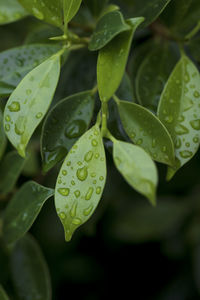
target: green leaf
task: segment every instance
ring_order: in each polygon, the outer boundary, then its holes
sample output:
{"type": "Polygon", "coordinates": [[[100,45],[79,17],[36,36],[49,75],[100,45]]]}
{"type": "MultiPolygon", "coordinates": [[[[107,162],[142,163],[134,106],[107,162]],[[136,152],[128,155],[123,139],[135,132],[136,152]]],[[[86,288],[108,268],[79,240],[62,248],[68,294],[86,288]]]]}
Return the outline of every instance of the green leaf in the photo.
{"type": "Polygon", "coordinates": [[[43,162],[43,168],[45,172],[47,171],[64,158],[73,145],[82,134],[87,130],[92,118],[94,107],[94,98],[91,93],[91,91],[88,91],[80,93],[68,97],[59,102],[49,113],[44,123],[43,128],[41,142],[41,150],[43,162]]]}
{"type": "MultiPolygon", "coordinates": [[[[26,44],[39,44],[37,43],[44,44],[45,42],[45,45],[50,43],[50,40],[49,39],[53,37],[51,36],[60,36],[64,33],[63,32],[60,28],[52,26],[52,25],[41,23],[43,24],[41,24],[35,28],[31,28],[33,29],[29,31],[24,42],[26,44]]],[[[52,45],[57,46],[54,44],[50,44],[52,48],[52,45]]],[[[54,42],[55,43],[57,43],[57,41],[54,42]]],[[[51,43],[53,43],[53,42],[52,40],[51,43]]],[[[58,50],[54,51],[57,52],[58,50]]],[[[49,48],[51,49],[50,46],[49,48]]]]}
{"type": "Polygon", "coordinates": [[[7,141],[6,136],[4,132],[3,121],[3,115],[1,109],[0,110],[0,161],[4,153],[7,143],[7,141]]]}
{"type": "Polygon", "coordinates": [[[128,57],[133,37],[134,33],[136,29],[143,20],[143,18],[136,18],[128,21],[128,23],[132,28],[128,31],[123,32],[116,37],[106,46],[100,50],[98,58],[97,67],[97,79],[100,98],[103,102],[109,101],[112,96],[118,88],[123,77],[128,57]]]}
{"type": "Polygon", "coordinates": [[[123,77],[120,85],[116,93],[117,97],[127,101],[134,102],[134,94],[132,84],[128,74],[127,75],[126,71],[123,77]]]}
{"type": "Polygon", "coordinates": [[[191,159],[197,151],[199,147],[200,139],[200,77],[199,72],[190,59],[183,54],[180,59],[169,78],[169,79],[162,94],[158,109],[158,115],[160,119],[166,127],[171,135],[175,146],[175,150],[176,162],[173,169],[169,169],[168,176],[168,180],[172,177],[178,169],[191,159]]]}
{"type": "Polygon", "coordinates": [[[4,126],[8,137],[10,141],[17,149],[20,155],[24,158],[26,147],[34,131],[39,124],[46,113],[50,105],[58,82],[60,71],[60,55],[56,54],[28,73],[11,95],[6,105],[4,115],[4,126]]]}
{"type": "Polygon", "coordinates": [[[96,28],[91,38],[89,45],[89,50],[94,51],[98,50],[102,48],[106,45],[115,37],[119,34],[125,31],[130,30],[130,26],[126,23],[125,22],[122,14],[118,11],[114,11],[104,15],[99,21],[97,24],[96,28]]]}
{"type": "Polygon", "coordinates": [[[116,140],[113,140],[113,156],[116,167],[129,184],[140,193],[148,198],[150,202],[154,205],[156,204],[155,196],[157,183],[158,181],[158,177],[156,167],[150,156],[141,148],[132,144],[116,140]]]}
{"type": "Polygon", "coordinates": [[[0,165],[0,193],[4,195],[5,195],[12,191],[21,173],[25,163],[25,159],[21,158],[16,151],[11,151],[5,156],[0,165]]]}
{"type": "Polygon", "coordinates": [[[73,17],[75,16],[79,9],[81,4],[82,0],[62,0],[64,1],[63,6],[64,4],[64,20],[66,24],[70,22],[73,17]]]}
{"type": "Polygon", "coordinates": [[[93,15],[95,16],[99,16],[101,13],[103,9],[106,5],[108,1],[109,0],[84,0],[84,1],[90,10],[93,15]]]}
{"type": "Polygon", "coordinates": [[[19,2],[24,8],[38,19],[46,22],[59,27],[63,29],[63,0],[36,0],[30,2],[30,0],[18,0],[19,2]]]}
{"type": "Polygon", "coordinates": [[[96,124],[80,138],[70,151],[65,160],[62,166],[56,183],[55,200],[56,209],[64,228],[66,241],[70,240],[74,231],[82,224],[86,222],[93,213],[99,202],[104,188],[106,176],[106,165],[104,148],[100,131],[98,126],[96,124]]]}
{"type": "Polygon", "coordinates": [[[11,49],[5,51],[0,53],[0,95],[8,95],[12,93],[12,92],[22,79],[25,75],[38,65],[48,58],[61,49],[59,45],[35,44],[33,45],[27,45],[11,49]]]}
{"type": "Polygon", "coordinates": [[[178,56],[174,48],[168,43],[161,44],[163,45],[155,44],[154,49],[145,57],[142,64],[141,64],[137,74],[136,83],[136,88],[137,98],[140,103],[154,112],[158,111],[157,110],[158,103],[160,99],[161,94],[170,74],[172,71],[178,59],[178,56]]]}
{"type": "Polygon", "coordinates": [[[198,36],[197,38],[190,40],[188,44],[187,43],[190,52],[192,56],[196,61],[200,62],[200,50],[199,52],[200,44],[200,39],[198,36]]]}
{"type": "Polygon", "coordinates": [[[8,296],[2,286],[0,284],[0,299],[3,300],[9,300],[8,296]]]}
{"type": "Polygon", "coordinates": [[[130,103],[122,101],[117,101],[118,109],[122,123],[126,132],[129,137],[135,144],[139,145],[150,154],[153,159],[166,164],[173,165],[174,161],[174,149],[173,142],[167,130],[156,116],[149,111],[145,108],[139,105],[134,103],[130,103]]]}
{"type": "Polygon", "coordinates": [[[51,286],[50,277],[47,265],[44,258],[42,253],[35,239],[29,235],[27,235],[19,240],[14,249],[11,256],[11,273],[12,279],[17,296],[21,300],[51,300],[51,286]],[[18,275],[20,271],[20,276],[18,275]]]}
{"type": "Polygon", "coordinates": [[[27,11],[19,4],[17,0],[1,0],[0,7],[0,25],[9,23],[14,22],[23,18],[28,15],[27,11]]]}
{"type": "Polygon", "coordinates": [[[6,208],[4,217],[3,230],[3,237],[7,244],[13,244],[28,232],[37,217],[45,202],[54,194],[54,190],[45,187],[40,185],[33,181],[29,181],[22,186],[13,197],[9,202],[8,206],[6,208]]]}

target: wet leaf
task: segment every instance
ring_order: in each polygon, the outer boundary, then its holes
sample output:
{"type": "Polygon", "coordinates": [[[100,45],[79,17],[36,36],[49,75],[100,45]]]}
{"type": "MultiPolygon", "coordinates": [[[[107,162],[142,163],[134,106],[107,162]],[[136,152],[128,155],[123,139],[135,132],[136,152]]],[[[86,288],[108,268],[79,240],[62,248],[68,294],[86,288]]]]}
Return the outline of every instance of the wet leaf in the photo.
{"type": "Polygon", "coordinates": [[[61,49],[59,45],[35,44],[33,45],[27,45],[15,48],[10,49],[0,53],[0,95],[8,95],[12,93],[12,92],[26,74],[45,60],[61,49]]]}
{"type": "Polygon", "coordinates": [[[90,10],[93,15],[95,16],[99,16],[101,13],[103,9],[106,5],[108,1],[109,0],[84,0],[84,1],[90,10]]]}
{"type": "Polygon", "coordinates": [[[65,231],[65,237],[66,241],[70,240],[75,230],[90,218],[97,206],[101,197],[104,188],[106,176],[106,165],[104,148],[100,131],[98,126],[96,124],[80,138],[72,148],[66,158],[62,166],[56,183],[55,200],[56,209],[65,231]]]}
{"type": "Polygon", "coordinates": [[[136,81],[136,88],[137,98],[140,103],[154,112],[158,111],[157,110],[158,103],[160,99],[161,94],[170,74],[172,71],[178,59],[178,55],[173,47],[169,43],[165,43],[161,45],[155,43],[154,48],[144,59],[138,70],[136,81]]]}
{"type": "Polygon", "coordinates": [[[26,160],[19,156],[17,152],[15,151],[11,151],[5,156],[0,165],[0,193],[4,195],[5,195],[12,191],[21,173],[24,166],[26,160]]]}
{"type": "Polygon", "coordinates": [[[2,286],[1,284],[0,287],[0,299],[3,300],[9,300],[8,296],[2,286]]]}
{"type": "Polygon", "coordinates": [[[120,34],[116,37],[106,46],[100,50],[98,58],[97,67],[97,78],[99,93],[101,100],[105,102],[109,101],[112,96],[118,88],[123,77],[128,57],[133,37],[134,33],[136,29],[143,20],[143,18],[128,19],[128,23],[131,27],[131,29],[120,34]]]}
{"type": "Polygon", "coordinates": [[[5,132],[4,134],[3,119],[3,115],[1,109],[0,110],[0,161],[4,153],[6,146],[7,142],[5,132]]]}
{"type": "Polygon", "coordinates": [[[28,232],[37,217],[45,202],[54,194],[54,190],[45,187],[40,185],[33,181],[29,181],[22,186],[15,194],[11,200],[6,208],[3,223],[3,237],[7,244],[13,244],[28,232]]]}
{"type": "Polygon", "coordinates": [[[94,98],[91,93],[91,91],[88,91],[80,93],[68,97],[59,102],[49,113],[44,123],[43,128],[41,142],[41,150],[43,162],[43,167],[44,171],[47,171],[64,158],[73,145],[82,134],[87,130],[92,118],[94,106],[94,98]]]}
{"type": "Polygon", "coordinates": [[[11,255],[11,273],[12,279],[16,293],[19,299],[24,300],[51,300],[51,286],[50,277],[47,265],[39,246],[34,238],[30,235],[26,235],[26,236],[19,240],[16,245],[11,255]],[[20,277],[19,274],[19,269],[20,271],[20,277]]]}
{"type": "Polygon", "coordinates": [[[104,15],[99,21],[97,24],[96,28],[91,38],[91,40],[89,44],[89,50],[93,51],[98,50],[102,48],[106,45],[115,37],[119,34],[125,31],[130,30],[130,26],[125,22],[122,14],[118,11],[114,11],[104,15]]]}
{"type": "Polygon", "coordinates": [[[14,22],[23,18],[28,15],[28,12],[21,6],[17,0],[1,0],[0,5],[0,25],[9,23],[14,22]]]}
{"type": "Polygon", "coordinates": [[[157,183],[158,181],[158,177],[156,167],[150,156],[141,148],[132,144],[116,140],[114,140],[113,147],[113,156],[116,167],[129,184],[136,190],[143,195],[148,198],[150,202],[154,205],[156,204],[155,196],[157,183]]]}
{"type": "Polygon", "coordinates": [[[38,19],[59,27],[63,29],[63,0],[39,0],[35,0],[30,3],[30,0],[18,0],[19,2],[24,8],[38,19]]]}
{"type": "Polygon", "coordinates": [[[169,169],[168,176],[168,180],[172,177],[178,169],[191,159],[199,148],[200,138],[200,77],[199,72],[190,59],[183,54],[181,58],[175,67],[163,91],[158,109],[158,115],[160,119],[166,127],[171,135],[175,146],[175,150],[176,162],[173,169],[169,169]]]}
{"type": "Polygon", "coordinates": [[[63,0],[64,12],[64,19],[65,23],[66,23],[70,22],[73,17],[75,16],[79,9],[81,4],[82,0],[63,0]]]}
{"type": "Polygon", "coordinates": [[[149,111],[145,108],[139,105],[134,103],[130,103],[123,101],[117,101],[118,109],[123,126],[130,139],[149,153],[154,160],[161,162],[166,164],[173,165],[174,161],[174,149],[173,142],[170,135],[167,130],[156,116],[149,111]]]}
{"type": "Polygon", "coordinates": [[[28,73],[20,83],[11,95],[6,105],[4,113],[4,124],[5,130],[10,141],[22,157],[24,157],[26,147],[34,131],[41,121],[46,113],[50,105],[58,82],[60,71],[60,56],[56,54],[28,73]]]}

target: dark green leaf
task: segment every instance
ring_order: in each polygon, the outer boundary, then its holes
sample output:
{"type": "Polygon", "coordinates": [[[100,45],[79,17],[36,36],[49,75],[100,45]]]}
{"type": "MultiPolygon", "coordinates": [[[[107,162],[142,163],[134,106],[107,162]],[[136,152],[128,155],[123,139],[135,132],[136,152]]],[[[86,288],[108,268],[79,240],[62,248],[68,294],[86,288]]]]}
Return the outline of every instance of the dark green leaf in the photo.
{"type": "Polygon", "coordinates": [[[100,131],[98,126],[96,124],[80,138],[72,148],[66,158],[62,166],[56,183],[55,200],[56,209],[65,231],[65,236],[66,242],[70,240],[74,231],[91,217],[99,202],[104,188],[106,176],[106,168],[104,148],[100,131]]]}
{"type": "Polygon", "coordinates": [[[193,58],[199,62],[200,62],[200,50],[199,52],[200,46],[200,39],[198,36],[196,39],[192,39],[188,44],[188,47],[193,58]]]}
{"type": "Polygon", "coordinates": [[[104,15],[99,21],[97,24],[96,28],[91,38],[91,40],[89,44],[89,50],[94,51],[94,50],[98,50],[102,48],[106,45],[115,37],[122,32],[129,30],[130,30],[130,26],[126,23],[125,22],[122,14],[118,11],[114,11],[104,15]]]}
{"type": "Polygon", "coordinates": [[[85,92],[79,93],[66,98],[59,102],[49,113],[44,123],[41,141],[41,150],[43,161],[43,167],[44,171],[48,171],[51,168],[58,162],[63,159],[76,141],[83,133],[87,130],[92,118],[94,106],[94,98],[91,93],[91,91],[87,91],[85,92]]]}
{"type": "Polygon", "coordinates": [[[4,132],[3,121],[3,115],[1,109],[0,110],[0,161],[4,153],[6,146],[7,142],[6,137],[4,132]]]}
{"type": "Polygon", "coordinates": [[[166,127],[171,135],[175,146],[175,151],[176,161],[174,169],[169,169],[168,178],[169,179],[173,176],[178,169],[191,159],[198,149],[200,141],[200,77],[199,72],[190,59],[183,54],[181,58],[175,67],[168,81],[162,94],[158,109],[158,115],[160,119],[166,127]]]}
{"type": "Polygon", "coordinates": [[[1,0],[0,5],[0,25],[9,23],[14,22],[28,15],[27,11],[19,4],[17,0],[1,0]]]}
{"type": "Polygon", "coordinates": [[[12,279],[15,289],[16,293],[20,300],[51,300],[51,286],[50,277],[47,265],[44,258],[42,253],[35,239],[29,235],[27,235],[19,240],[15,247],[11,256],[11,271],[12,279]]]}
{"type": "Polygon", "coordinates": [[[7,102],[4,114],[4,126],[8,137],[11,142],[16,148],[21,156],[24,157],[26,147],[34,131],[39,124],[46,113],[51,103],[58,81],[60,73],[60,57],[59,52],[47,60],[27,74],[14,91],[7,102]]]}
{"type": "Polygon", "coordinates": [[[106,5],[108,1],[109,0],[84,0],[84,1],[94,16],[99,16],[101,13],[103,9],[106,5]]]}
{"type": "Polygon", "coordinates": [[[9,299],[5,291],[1,285],[0,286],[0,299],[3,300],[9,300],[9,299]]]}
{"type": "Polygon", "coordinates": [[[9,193],[13,189],[15,185],[17,180],[21,173],[25,163],[25,160],[19,156],[17,152],[16,151],[12,151],[7,154],[2,162],[1,161],[0,168],[0,193],[4,195],[9,193]]]}
{"type": "Polygon", "coordinates": [[[80,7],[82,0],[63,0],[64,15],[64,19],[65,23],[69,23],[71,20],[76,14],[80,7]]]}
{"type": "Polygon", "coordinates": [[[62,48],[58,45],[36,44],[32,45],[27,45],[16,48],[10,49],[0,53],[0,95],[6,95],[10,94],[19,83],[25,75],[38,65],[55,53],[59,51],[62,48]]]}
{"type": "Polygon", "coordinates": [[[173,69],[178,59],[178,56],[175,50],[171,45],[167,43],[163,43],[162,45],[157,44],[154,45],[154,49],[146,56],[138,71],[136,81],[136,88],[137,98],[140,103],[154,112],[156,112],[158,104],[161,94],[169,76],[173,69]]]}
{"type": "Polygon", "coordinates": [[[24,184],[17,192],[9,202],[8,206],[6,208],[4,217],[3,230],[3,237],[7,244],[13,244],[28,232],[34,222],[47,199],[54,195],[54,190],[47,188],[36,183],[36,182],[31,181],[24,184]]]}
{"type": "MultiPolygon", "coordinates": [[[[40,24],[40,26],[38,26],[29,31],[27,35],[24,43],[27,44],[39,44],[37,43],[44,44],[49,44],[50,42],[49,38],[53,37],[54,36],[61,36],[63,33],[61,29],[57,27],[52,26],[47,24],[40,24]]],[[[57,49],[55,52],[58,51],[57,49]]]]}
{"type": "Polygon", "coordinates": [[[132,86],[131,81],[127,73],[125,73],[123,77],[120,85],[116,93],[116,94],[119,98],[127,101],[134,102],[134,95],[132,86]]]}
{"type": "Polygon", "coordinates": [[[126,132],[130,138],[135,144],[139,145],[150,154],[153,159],[157,161],[171,165],[173,165],[174,161],[174,149],[173,142],[167,130],[156,116],[146,109],[139,105],[134,103],[130,103],[122,101],[117,101],[118,109],[122,123],[126,132]]]}
{"type": "Polygon", "coordinates": [[[109,100],[117,90],[123,77],[128,57],[133,37],[134,33],[136,29],[143,20],[143,18],[136,18],[135,19],[131,19],[128,23],[132,28],[128,31],[123,32],[116,37],[106,46],[100,50],[98,58],[97,69],[97,79],[100,98],[104,102],[109,100]]]}
{"type": "Polygon", "coordinates": [[[113,145],[113,156],[116,167],[129,184],[140,193],[149,199],[149,200],[154,206],[156,203],[155,196],[158,178],[156,167],[150,156],[141,148],[132,144],[116,140],[114,140],[113,145]]]}

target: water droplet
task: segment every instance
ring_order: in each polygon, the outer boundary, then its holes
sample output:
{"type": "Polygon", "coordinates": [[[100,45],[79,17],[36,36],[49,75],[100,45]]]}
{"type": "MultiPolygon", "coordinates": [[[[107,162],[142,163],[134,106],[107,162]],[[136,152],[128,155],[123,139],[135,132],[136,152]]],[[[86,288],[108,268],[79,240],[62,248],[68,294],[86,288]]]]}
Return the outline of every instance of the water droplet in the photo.
{"type": "Polygon", "coordinates": [[[166,116],[165,119],[166,122],[170,124],[171,123],[173,122],[173,116],[166,116]]]}
{"type": "Polygon", "coordinates": [[[175,103],[174,99],[170,99],[169,101],[172,105],[173,104],[175,103]]]}
{"type": "Polygon", "coordinates": [[[31,89],[27,89],[26,92],[27,95],[29,95],[33,92],[32,91],[31,89]]]}
{"type": "Polygon", "coordinates": [[[36,118],[39,119],[43,116],[43,113],[40,112],[36,114],[36,118]]]}
{"type": "Polygon", "coordinates": [[[131,132],[130,134],[130,138],[133,139],[137,136],[136,135],[135,132],[131,132]]]}
{"type": "Polygon", "coordinates": [[[10,131],[10,126],[11,125],[7,124],[5,125],[5,129],[7,132],[10,131]]]}
{"type": "Polygon", "coordinates": [[[85,196],[85,200],[90,200],[92,196],[94,189],[93,187],[90,187],[87,192],[85,196]]]}
{"type": "Polygon", "coordinates": [[[65,132],[66,137],[71,138],[75,138],[81,136],[85,131],[87,127],[87,124],[82,120],[75,120],[69,124],[65,132]]]}
{"type": "Polygon", "coordinates": [[[9,122],[11,121],[11,117],[8,115],[6,115],[5,119],[8,123],[9,122]]]}
{"type": "Polygon", "coordinates": [[[11,103],[12,104],[8,106],[8,109],[12,112],[18,112],[20,109],[20,103],[16,101],[14,101],[11,103]]]}
{"type": "Polygon", "coordinates": [[[21,116],[19,117],[18,118],[15,124],[15,131],[17,135],[23,135],[23,134],[25,131],[27,119],[26,117],[21,116]]]}
{"type": "Polygon", "coordinates": [[[63,170],[62,173],[65,177],[67,175],[67,171],[65,170],[63,170]]]}
{"type": "Polygon", "coordinates": [[[86,216],[90,215],[93,209],[93,205],[90,205],[88,208],[83,211],[83,214],[86,216]]]}
{"type": "Polygon", "coordinates": [[[94,135],[98,136],[99,133],[97,129],[94,130],[94,135]]]}
{"type": "Polygon", "coordinates": [[[185,119],[186,118],[182,115],[178,117],[178,121],[181,122],[183,122],[185,119]]]}
{"type": "Polygon", "coordinates": [[[63,212],[62,211],[59,215],[59,217],[63,220],[66,218],[66,214],[63,212]]]}
{"type": "Polygon", "coordinates": [[[91,175],[92,178],[96,177],[96,173],[94,172],[92,172],[91,175]]]}
{"type": "Polygon", "coordinates": [[[80,225],[82,223],[81,219],[77,218],[76,218],[72,220],[72,224],[76,225],[80,225]]]}
{"type": "Polygon", "coordinates": [[[92,161],[91,160],[93,156],[93,152],[91,151],[90,151],[86,153],[84,159],[86,162],[92,161]]]}
{"type": "Polygon", "coordinates": [[[194,93],[194,97],[197,98],[199,98],[200,95],[198,91],[195,91],[194,93]]]}
{"type": "Polygon", "coordinates": [[[162,148],[162,152],[166,152],[167,149],[166,146],[163,146],[162,148]]]}
{"type": "Polygon", "coordinates": [[[101,175],[99,178],[100,181],[103,181],[104,179],[103,175],[102,177],[101,175]]]}
{"type": "Polygon", "coordinates": [[[88,171],[86,166],[82,167],[84,168],[79,168],[76,173],[77,177],[80,181],[82,181],[86,180],[86,179],[88,175],[88,171]]]}
{"type": "Polygon", "coordinates": [[[181,139],[179,138],[177,138],[175,142],[175,148],[178,149],[180,148],[182,143],[181,144],[181,139]]]}
{"type": "Polygon", "coordinates": [[[59,188],[58,191],[62,196],[68,196],[70,191],[69,188],[59,188]]]}
{"type": "Polygon", "coordinates": [[[101,188],[100,186],[96,188],[96,194],[100,194],[102,189],[101,188]]]}
{"type": "Polygon", "coordinates": [[[75,181],[73,179],[71,182],[72,185],[75,185],[75,181]]]}
{"type": "Polygon", "coordinates": [[[70,211],[70,215],[72,218],[76,216],[77,204],[78,203],[74,203],[70,211]]]}
{"type": "Polygon", "coordinates": [[[100,155],[99,153],[96,153],[95,156],[96,159],[98,159],[100,155]]]}
{"type": "Polygon", "coordinates": [[[93,184],[96,184],[98,182],[95,180],[93,180],[93,184]]]}
{"type": "Polygon", "coordinates": [[[193,154],[191,151],[185,150],[180,152],[180,156],[183,158],[190,158],[193,154]]]}
{"type": "Polygon", "coordinates": [[[156,146],[156,139],[153,139],[152,142],[152,147],[155,148],[156,146]]]}
{"type": "Polygon", "coordinates": [[[99,144],[98,143],[96,139],[92,139],[91,144],[93,144],[91,145],[95,147],[99,144]]]}
{"type": "Polygon", "coordinates": [[[200,130],[200,119],[198,119],[190,121],[190,123],[191,127],[195,130],[200,130]]]}
{"type": "Polygon", "coordinates": [[[74,193],[77,199],[80,195],[80,191],[78,190],[77,189],[74,193]]]}
{"type": "Polygon", "coordinates": [[[199,142],[199,138],[198,137],[194,137],[193,140],[194,143],[198,143],[199,142]]]}
{"type": "Polygon", "coordinates": [[[137,145],[141,145],[143,142],[143,140],[142,139],[138,139],[136,143],[137,145]]]}
{"type": "Polygon", "coordinates": [[[68,166],[72,165],[71,164],[71,161],[69,161],[65,164],[68,166]]]}
{"type": "Polygon", "coordinates": [[[185,144],[186,147],[190,147],[190,143],[188,142],[186,143],[185,144]]]}
{"type": "Polygon", "coordinates": [[[183,135],[189,133],[189,130],[184,126],[180,124],[177,124],[175,127],[175,133],[179,135],[183,135]]]}

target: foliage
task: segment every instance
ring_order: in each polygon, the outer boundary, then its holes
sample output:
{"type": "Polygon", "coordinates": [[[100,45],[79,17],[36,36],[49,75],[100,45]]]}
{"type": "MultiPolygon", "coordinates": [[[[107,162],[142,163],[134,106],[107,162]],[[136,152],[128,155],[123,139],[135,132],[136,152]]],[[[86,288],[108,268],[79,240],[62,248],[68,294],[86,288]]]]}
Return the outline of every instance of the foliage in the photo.
{"type": "MultiPolygon", "coordinates": [[[[70,241],[74,232],[92,216],[100,201],[107,180],[111,182],[112,176],[107,168],[110,164],[110,154],[116,168],[130,186],[156,206],[156,195],[158,180],[157,162],[167,166],[167,178],[168,182],[188,162],[195,156],[200,144],[200,92],[199,55],[200,5],[198,0],[134,0],[114,1],[110,4],[108,0],[33,0],[2,0],[0,4],[0,30],[6,30],[9,23],[21,24],[19,39],[10,46],[0,46],[0,199],[0,236],[2,248],[10,260],[13,289],[6,294],[4,287],[0,285],[0,298],[5,299],[16,297],[23,300],[51,299],[49,272],[36,242],[28,232],[46,201],[54,195],[57,215],[64,228],[66,242],[70,241]],[[17,272],[21,268],[23,275],[20,279],[17,272]],[[28,23],[27,29],[23,29],[23,22],[28,23]],[[41,165],[38,161],[39,151],[41,155],[41,165]]],[[[187,217],[187,204],[177,209],[176,205],[167,202],[154,208],[155,216],[151,217],[148,232],[150,236],[161,236],[166,229],[176,227],[176,216],[180,222],[187,217]],[[154,220],[160,221],[159,216],[168,211],[172,211],[157,231],[153,224],[154,220]]],[[[138,208],[138,214],[124,217],[135,227],[139,227],[141,231],[129,235],[123,216],[116,225],[110,226],[110,232],[121,232],[126,239],[142,239],[146,232],[140,223],[149,213],[149,207],[142,209],[138,208]]]]}

